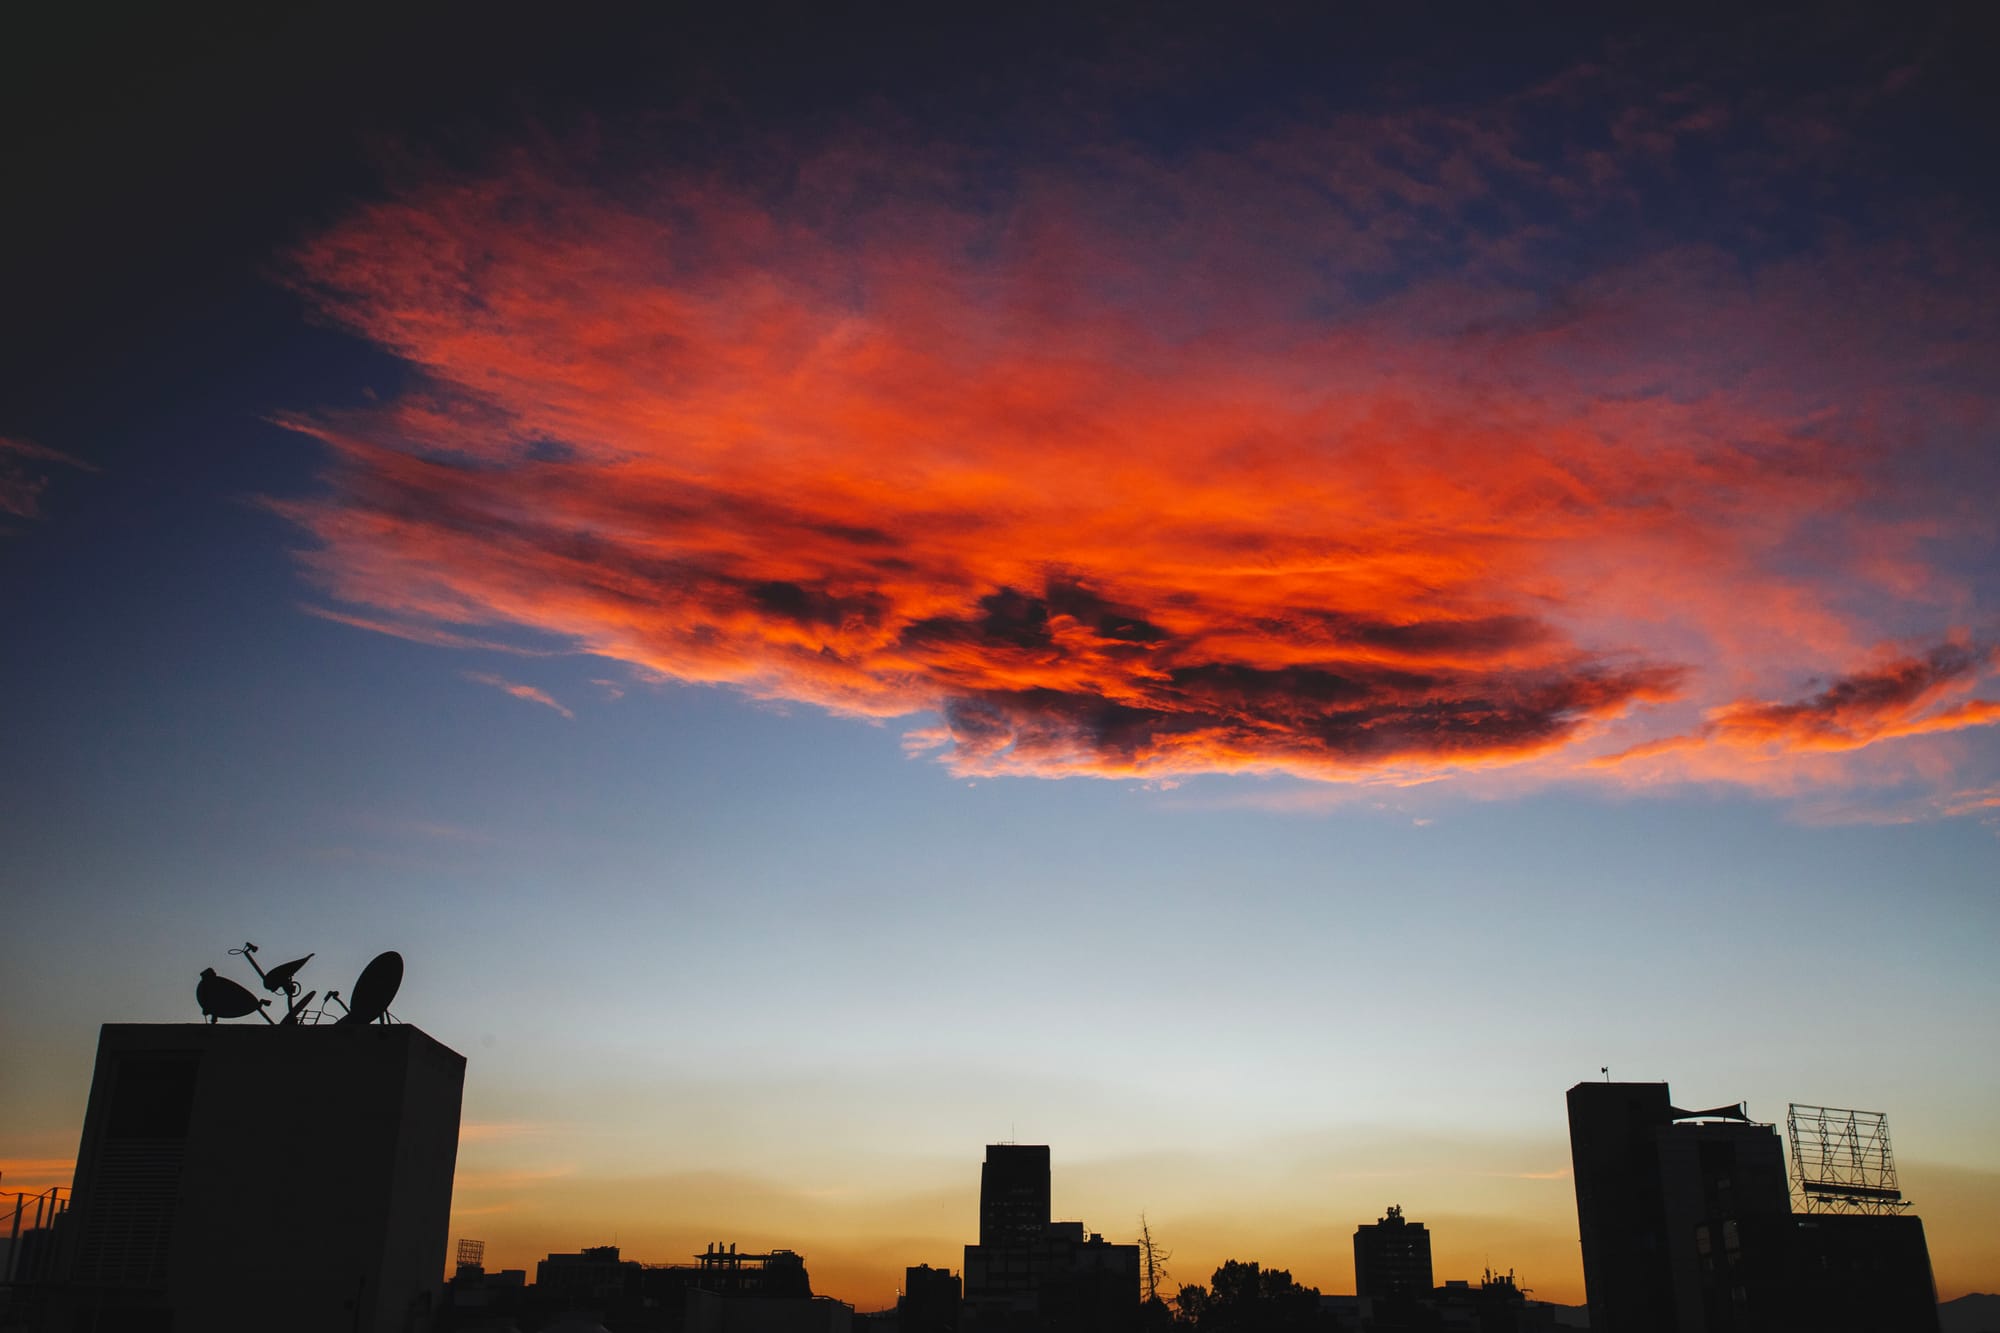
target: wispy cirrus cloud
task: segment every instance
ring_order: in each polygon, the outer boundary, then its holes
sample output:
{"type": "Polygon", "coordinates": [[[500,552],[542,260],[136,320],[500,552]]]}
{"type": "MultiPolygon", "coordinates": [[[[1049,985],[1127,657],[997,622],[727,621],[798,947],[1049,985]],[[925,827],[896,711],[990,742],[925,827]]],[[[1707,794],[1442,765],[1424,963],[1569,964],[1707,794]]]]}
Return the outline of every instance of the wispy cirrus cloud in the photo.
{"type": "Polygon", "coordinates": [[[1980,815],[2000,820],[2000,785],[1956,792],[1950,797],[1945,808],[1946,813],[1952,815],[1980,815]]]}
{"type": "Polygon", "coordinates": [[[574,712],[538,687],[511,681],[492,673],[466,671],[461,673],[465,679],[475,683],[489,686],[517,699],[537,704],[555,711],[567,719],[574,720],[574,712]]]}
{"type": "Polygon", "coordinates": [[[0,1158],[0,1187],[10,1192],[40,1192],[49,1188],[69,1186],[74,1176],[75,1162],[69,1158],[0,1158]]]}
{"type": "Polygon", "coordinates": [[[50,467],[64,467],[93,472],[97,470],[93,465],[62,452],[21,439],[0,436],[0,514],[20,519],[34,519],[41,516],[41,497],[48,484],[50,467]]]}
{"type": "Polygon", "coordinates": [[[299,603],[298,609],[317,618],[434,647],[496,652],[520,656],[552,656],[550,651],[525,648],[485,638],[478,638],[457,633],[432,625],[403,623],[356,615],[308,603],[299,603]]]}
{"type": "MultiPolygon", "coordinates": [[[[525,627],[643,672],[876,718],[936,714],[907,739],[961,773],[1146,777],[1239,771],[1412,781],[1504,765],[1586,772],[1590,756],[1704,746],[1825,756],[1990,722],[1978,701],[1938,702],[1993,669],[1986,656],[1878,706],[1863,666],[1883,641],[1930,642],[1911,659],[1942,673],[1981,607],[1995,533],[1951,477],[1995,403],[1980,374],[2000,343],[1980,261],[1946,227],[1870,248],[1839,241],[1746,263],[1721,236],[1645,232],[1643,199],[1676,171],[1678,146],[1757,124],[1741,161],[1769,168],[1782,116],[1698,89],[1631,103],[1609,144],[1542,143],[1534,117],[1618,83],[1601,69],[1526,91],[1496,107],[1348,118],[1165,157],[1110,145],[991,184],[943,152],[890,155],[840,143],[804,154],[778,190],[693,172],[595,183],[571,163],[515,155],[484,175],[433,180],[360,210],[294,255],[296,285],[324,312],[415,366],[419,387],[378,407],[289,419],[329,447],[328,493],[282,507],[319,540],[307,569],[333,595],[407,625],[525,627]],[[1737,703],[1811,670],[1851,681],[1796,706],[1737,703]]],[[[541,691],[471,677],[565,712],[541,691]]]]}
{"type": "Polygon", "coordinates": [[[539,1122],[515,1121],[466,1122],[460,1130],[460,1143],[466,1145],[502,1143],[544,1137],[556,1131],[559,1127],[539,1122]]]}

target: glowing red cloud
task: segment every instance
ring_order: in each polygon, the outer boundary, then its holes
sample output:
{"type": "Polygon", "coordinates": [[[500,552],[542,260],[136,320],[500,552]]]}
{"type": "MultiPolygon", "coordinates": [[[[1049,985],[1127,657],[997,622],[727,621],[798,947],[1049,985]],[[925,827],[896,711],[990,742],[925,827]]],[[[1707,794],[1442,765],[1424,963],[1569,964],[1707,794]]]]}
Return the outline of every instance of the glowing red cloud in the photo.
{"type": "Polygon", "coordinates": [[[1709,742],[1749,750],[1837,752],[1855,750],[1881,740],[1990,725],[2000,721],[2000,700],[1970,699],[1947,702],[1953,695],[1968,692],[1994,663],[1995,653],[1963,644],[1945,644],[1920,657],[1904,658],[1842,677],[1806,699],[1785,703],[1741,701],[1713,710],[1698,733],[1652,741],[1603,762],[1613,763],[1709,742]]]}
{"type": "MultiPolygon", "coordinates": [[[[1290,256],[1257,281],[1245,258],[1192,225],[1138,242],[1116,234],[1114,189],[1045,180],[991,216],[888,191],[880,203],[772,205],[710,182],[657,182],[613,198],[528,162],[365,208],[296,255],[297,285],[331,316],[411,363],[423,382],[387,405],[293,421],[332,448],[329,495],[285,508],[319,539],[309,569],[339,599],[392,616],[391,632],[452,642],[450,626],[524,626],[648,672],[879,718],[938,711],[944,727],[917,735],[963,772],[1148,776],[1249,769],[1327,777],[1511,763],[1572,744],[1641,704],[1705,698],[1807,660],[1852,660],[1884,634],[1854,602],[1926,578],[1905,522],[1872,516],[1869,425],[1859,410],[1810,406],[1788,350],[1746,383],[1689,349],[1762,337],[1801,318],[1716,288],[1714,328],[1683,327],[1689,275],[1720,283],[1711,255],[1669,257],[1575,281],[1565,310],[1446,265],[1384,300],[1307,311],[1287,286],[1316,256],[1290,256]]],[[[1873,728],[1825,696],[1797,714],[1748,707],[1715,715],[1702,737],[1817,748],[1992,720],[1976,711],[1916,711],[1873,728]]],[[[1236,179],[1217,216],[1242,217],[1252,185],[1236,179]]],[[[1217,198],[1211,181],[1183,188],[1185,208],[1217,198]]]]}

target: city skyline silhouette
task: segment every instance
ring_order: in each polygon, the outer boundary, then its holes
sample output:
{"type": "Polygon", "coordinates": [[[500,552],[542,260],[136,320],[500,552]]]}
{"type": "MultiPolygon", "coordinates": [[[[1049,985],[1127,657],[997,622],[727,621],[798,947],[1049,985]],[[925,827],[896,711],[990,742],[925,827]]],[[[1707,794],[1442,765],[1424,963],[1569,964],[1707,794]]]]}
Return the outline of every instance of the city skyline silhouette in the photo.
{"type": "MultiPolygon", "coordinates": [[[[1491,1333],[1594,1327],[1609,1333],[1879,1333],[1969,1327],[1993,1298],[1973,1295],[1939,1304],[1921,1220],[1903,1194],[1881,1114],[1792,1104],[1783,1138],[1739,1103],[1690,1112],[1674,1106],[1666,1083],[1582,1081],[1567,1092],[1577,1209],[1589,1296],[1588,1310],[1538,1300],[1514,1269],[1454,1279],[1436,1273],[1429,1228],[1395,1204],[1353,1230],[1353,1293],[1324,1293],[1276,1266],[1228,1259],[1206,1284],[1176,1280],[1150,1223],[1128,1244],[1056,1217],[1050,1145],[987,1144],[978,1182],[978,1233],[965,1245],[963,1271],[911,1263],[891,1309],[870,1313],[813,1288],[804,1254],[785,1246],[762,1252],[712,1240],[688,1262],[642,1262],[612,1243],[545,1255],[532,1269],[493,1266],[483,1237],[446,1244],[465,1059],[385,1011],[368,1023],[320,1022],[104,1025],[72,1196],[24,1220],[19,1194],[6,1250],[0,1318],[19,1330],[197,1324],[220,1333],[280,1319],[297,1328],[434,1329],[466,1333],[605,1326],[617,1330],[848,1330],[851,1326],[1005,1333],[1191,1329],[1198,1333],[1421,1333],[1470,1324],[1491,1333]],[[295,1119],[265,1113],[271,1102],[316,1108],[332,1130],[304,1140],[295,1119]],[[289,1226],[310,1214],[326,1235],[302,1248],[289,1226]]],[[[276,990],[295,984],[289,965],[260,972],[276,990]]]]}
{"type": "Polygon", "coordinates": [[[1513,1272],[1537,1299],[1583,1304],[1585,1270],[1563,1090],[1671,1079],[1681,1106],[1736,1105],[1780,1128],[1792,1104],[1886,1112],[1941,1299],[2000,1290],[2000,1069],[1982,1055],[2000,1021],[2000,526],[2000,100],[1982,63],[1995,19],[1964,0],[1703,11],[1591,6],[1036,4],[970,12],[793,5],[620,6],[577,17],[506,1],[380,15],[314,2],[266,14],[37,12],[21,19],[0,96],[12,162],[0,250],[0,1192],[38,1198],[73,1184],[103,1024],[330,1031],[364,991],[467,1061],[448,1228],[508,1270],[598,1245],[681,1263],[715,1240],[809,1256],[814,1290],[881,1310],[916,1265],[960,1276],[977,1236],[980,1145],[1051,1145],[1053,1215],[1125,1246],[1147,1219],[1181,1280],[1353,1292],[1353,1230],[1396,1205],[1425,1226],[1439,1280],[1513,1272]]]}

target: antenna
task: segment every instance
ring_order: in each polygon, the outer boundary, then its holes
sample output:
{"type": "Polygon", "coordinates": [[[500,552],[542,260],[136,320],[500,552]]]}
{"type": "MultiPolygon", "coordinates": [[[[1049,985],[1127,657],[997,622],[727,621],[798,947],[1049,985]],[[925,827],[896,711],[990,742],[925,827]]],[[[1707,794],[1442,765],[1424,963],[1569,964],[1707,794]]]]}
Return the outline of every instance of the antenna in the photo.
{"type": "Polygon", "coordinates": [[[1608,1065],[1606,1066],[1601,1066],[1600,1071],[1604,1076],[1606,1084],[1610,1082],[1608,1065]]]}

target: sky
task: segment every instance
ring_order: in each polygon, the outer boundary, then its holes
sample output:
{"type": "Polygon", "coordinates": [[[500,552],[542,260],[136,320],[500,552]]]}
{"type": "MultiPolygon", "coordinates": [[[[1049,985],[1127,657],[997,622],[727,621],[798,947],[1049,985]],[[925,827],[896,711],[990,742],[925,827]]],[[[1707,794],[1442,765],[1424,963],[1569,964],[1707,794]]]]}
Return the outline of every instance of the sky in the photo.
{"type": "Polygon", "coordinates": [[[1886,1111],[1944,1298],[2000,1285],[2000,1066],[2000,599],[2000,114],[1973,63],[1989,23],[1971,5],[1821,5],[1649,18],[1579,7],[1028,7],[946,22],[924,11],[661,13],[574,25],[500,5],[377,20],[312,8],[224,33],[148,18],[45,17],[16,55],[0,377],[0,1071],[0,1189],[67,1182],[100,1022],[194,1020],[193,980],[247,938],[336,988],[385,947],[408,960],[397,1013],[468,1057],[452,1235],[486,1239],[489,1268],[605,1242],[662,1263],[720,1241],[803,1250],[818,1290],[879,1309],[910,1264],[960,1266],[986,1142],[1049,1142],[1057,1212],[1123,1241],[1146,1219],[1182,1282],[1238,1257],[1351,1291],[1351,1230],[1395,1203],[1432,1229],[1439,1279],[1513,1268],[1539,1297],[1583,1299],[1562,1092],[1603,1069],[1781,1124],[1790,1101],[1886,1111]]]}

